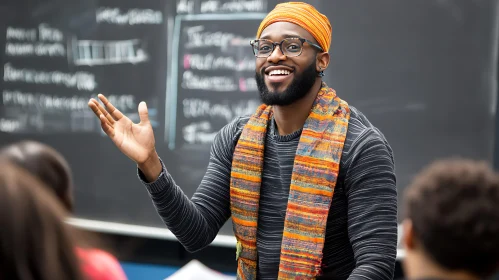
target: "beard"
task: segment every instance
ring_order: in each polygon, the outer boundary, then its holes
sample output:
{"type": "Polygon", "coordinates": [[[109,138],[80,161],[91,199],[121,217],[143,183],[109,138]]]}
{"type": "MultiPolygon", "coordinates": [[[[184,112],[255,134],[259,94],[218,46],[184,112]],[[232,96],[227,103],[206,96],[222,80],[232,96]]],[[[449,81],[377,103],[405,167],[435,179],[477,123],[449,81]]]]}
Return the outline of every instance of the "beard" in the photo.
{"type": "Polygon", "coordinates": [[[305,96],[315,83],[317,75],[316,68],[316,60],[300,74],[294,72],[295,77],[289,86],[284,90],[280,92],[276,91],[270,91],[265,82],[265,75],[264,70],[255,73],[255,77],[260,96],[260,99],[264,104],[269,105],[284,106],[289,105],[299,100],[305,96]]]}

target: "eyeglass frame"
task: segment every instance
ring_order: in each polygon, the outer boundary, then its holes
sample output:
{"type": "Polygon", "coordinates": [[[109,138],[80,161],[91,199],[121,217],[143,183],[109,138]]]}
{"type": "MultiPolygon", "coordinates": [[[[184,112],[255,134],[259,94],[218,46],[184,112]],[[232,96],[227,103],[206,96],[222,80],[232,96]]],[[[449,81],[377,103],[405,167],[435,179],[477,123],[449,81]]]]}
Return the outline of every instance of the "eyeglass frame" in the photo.
{"type": "Polygon", "coordinates": [[[279,42],[275,42],[271,40],[267,39],[255,39],[250,41],[250,45],[252,46],[252,50],[256,58],[265,58],[270,57],[275,50],[275,47],[278,46],[282,54],[288,57],[288,55],[285,55],[282,49],[282,45],[284,41],[292,39],[297,39],[301,42],[301,46],[302,48],[299,54],[295,56],[289,56],[292,57],[297,57],[301,55],[303,51],[303,44],[306,42],[310,45],[318,49],[322,52],[324,52],[323,48],[320,46],[307,39],[299,37],[291,37],[283,39],[279,42]],[[272,45],[272,50],[270,51],[268,56],[258,56],[255,52],[254,44],[260,40],[269,41],[272,45]]]}

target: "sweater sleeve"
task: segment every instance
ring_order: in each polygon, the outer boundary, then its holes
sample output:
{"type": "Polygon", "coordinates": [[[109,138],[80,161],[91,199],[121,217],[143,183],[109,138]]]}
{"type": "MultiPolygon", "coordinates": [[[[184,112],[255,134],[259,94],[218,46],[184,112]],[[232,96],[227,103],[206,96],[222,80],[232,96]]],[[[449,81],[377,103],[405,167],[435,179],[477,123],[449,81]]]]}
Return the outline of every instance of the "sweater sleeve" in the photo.
{"type": "Polygon", "coordinates": [[[383,137],[371,127],[359,134],[352,144],[352,158],[345,179],[346,193],[348,204],[348,234],[353,249],[356,265],[349,278],[350,279],[392,279],[394,274],[397,240],[397,198],[396,181],[392,151],[390,147],[383,137]]]}
{"type": "Polygon", "coordinates": [[[186,196],[168,172],[162,161],[163,170],[155,182],[148,183],[139,168],[139,178],[147,189],[158,213],[168,228],[177,238],[187,251],[192,252],[198,251],[211,243],[216,236],[220,229],[230,216],[230,176],[233,152],[235,143],[234,139],[238,125],[238,119],[223,127],[216,136],[211,148],[210,158],[207,170],[199,186],[191,199],[186,196]]]}

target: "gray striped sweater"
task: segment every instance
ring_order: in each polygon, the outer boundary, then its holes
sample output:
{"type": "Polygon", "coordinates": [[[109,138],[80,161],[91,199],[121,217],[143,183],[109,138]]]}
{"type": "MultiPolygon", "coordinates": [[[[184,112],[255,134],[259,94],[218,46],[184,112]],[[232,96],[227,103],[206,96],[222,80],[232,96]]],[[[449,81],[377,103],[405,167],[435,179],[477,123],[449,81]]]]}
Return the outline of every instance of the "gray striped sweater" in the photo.
{"type": "MultiPolygon", "coordinates": [[[[323,253],[322,270],[325,279],[392,279],[395,265],[397,234],[397,195],[392,150],[381,132],[370,123],[364,115],[351,106],[351,115],[345,144],[340,164],[340,172],[328,218],[323,253]]],[[[161,218],[187,250],[192,252],[203,248],[213,241],[219,230],[230,217],[230,196],[229,192],[232,155],[239,136],[250,117],[243,117],[235,120],[224,127],[215,137],[206,174],[193,197],[189,199],[176,184],[163,164],[163,171],[155,182],[147,183],[139,169],[139,176],[147,189],[161,218]]],[[[278,274],[280,250],[286,209],[294,157],[302,130],[283,136],[279,135],[272,120],[266,139],[257,235],[258,265],[258,279],[276,279],[278,274]]]]}

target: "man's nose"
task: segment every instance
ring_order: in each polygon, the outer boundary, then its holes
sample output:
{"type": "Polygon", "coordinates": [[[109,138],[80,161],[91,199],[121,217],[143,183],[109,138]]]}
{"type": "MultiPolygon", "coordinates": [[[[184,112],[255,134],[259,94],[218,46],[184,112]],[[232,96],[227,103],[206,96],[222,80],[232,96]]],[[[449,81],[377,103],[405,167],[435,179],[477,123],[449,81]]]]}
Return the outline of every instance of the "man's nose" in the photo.
{"type": "Polygon", "coordinates": [[[269,63],[273,63],[277,64],[279,61],[286,60],[287,57],[284,55],[280,48],[280,46],[275,46],[274,50],[273,51],[267,59],[267,60],[269,63]]]}

